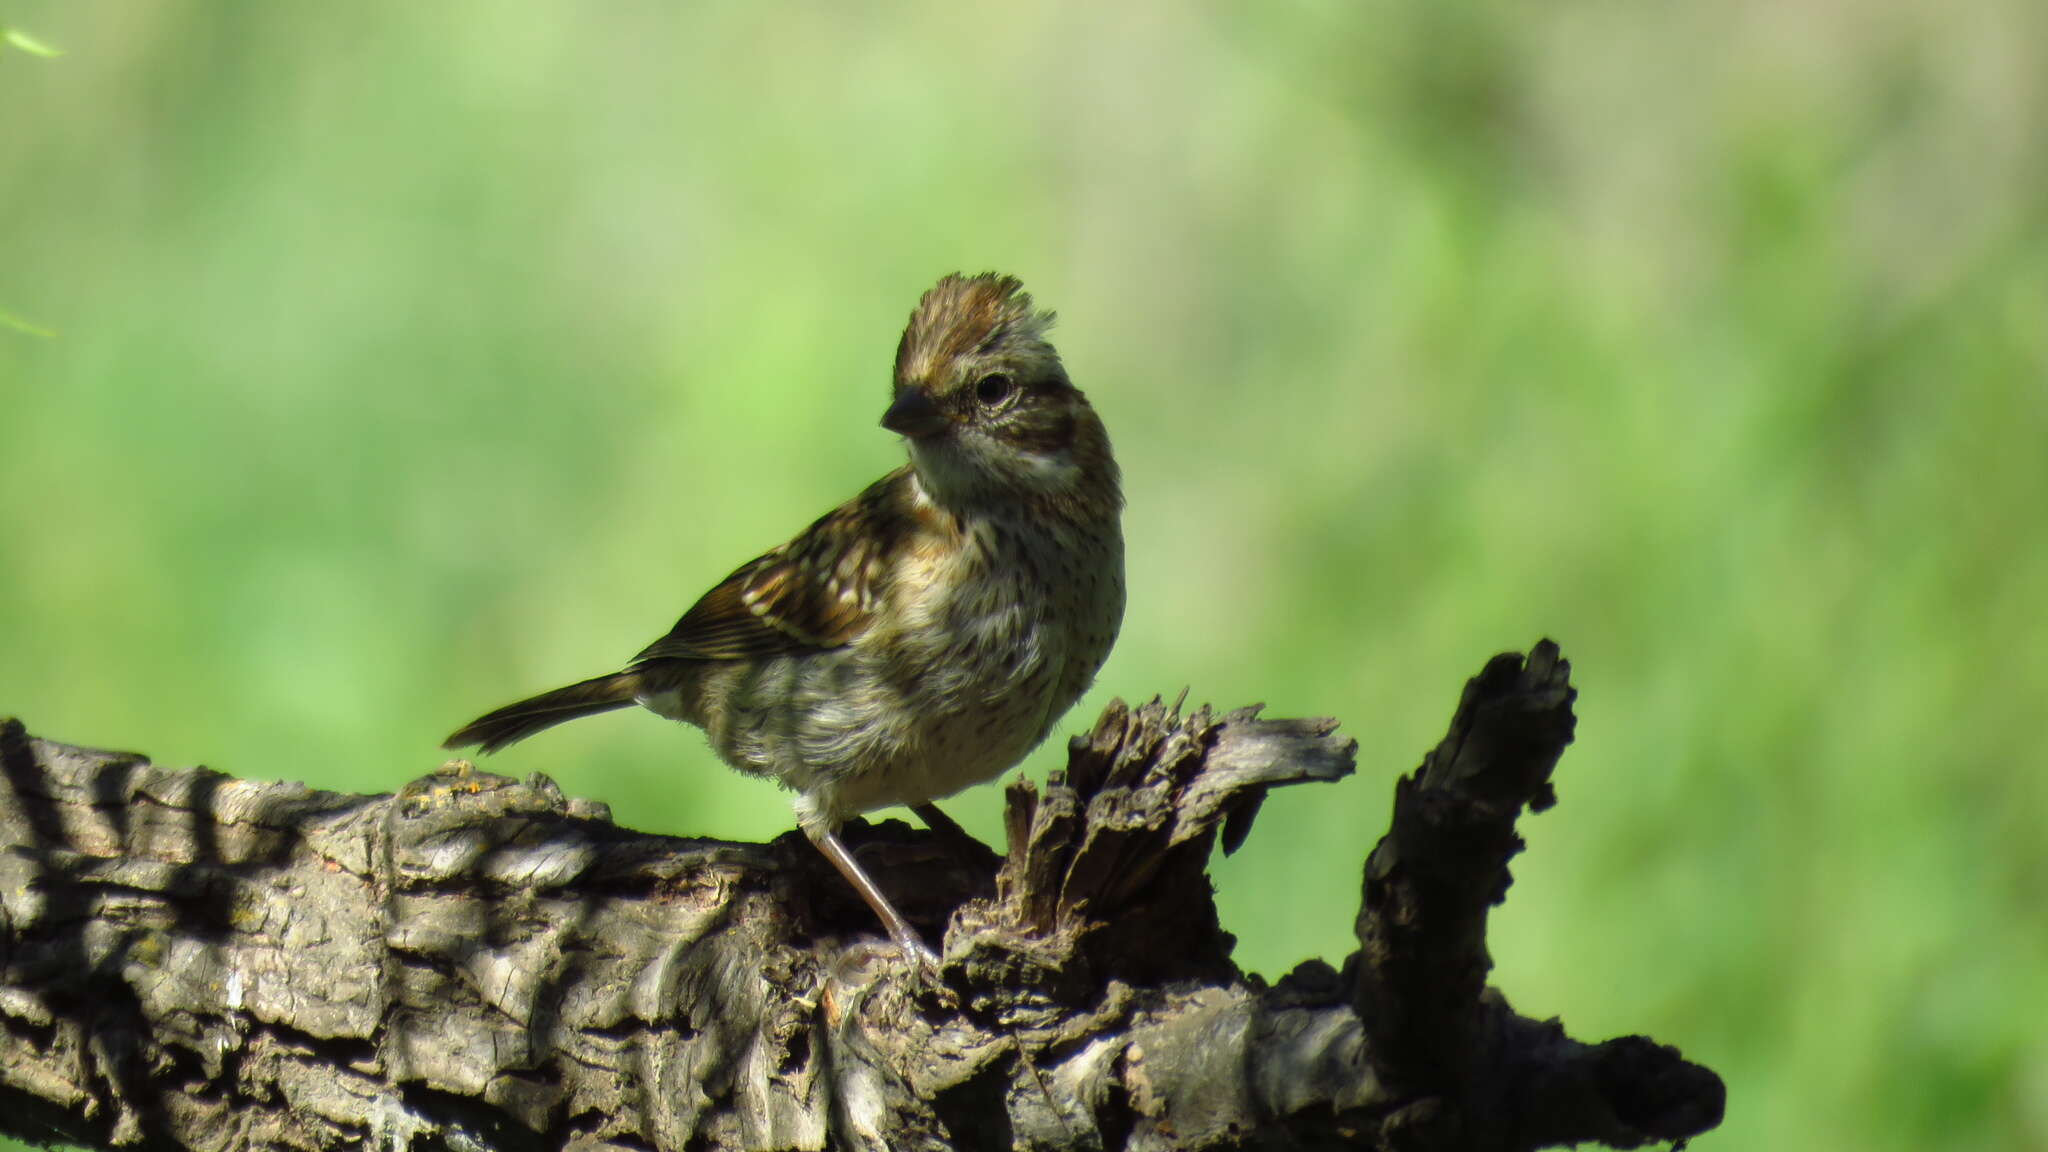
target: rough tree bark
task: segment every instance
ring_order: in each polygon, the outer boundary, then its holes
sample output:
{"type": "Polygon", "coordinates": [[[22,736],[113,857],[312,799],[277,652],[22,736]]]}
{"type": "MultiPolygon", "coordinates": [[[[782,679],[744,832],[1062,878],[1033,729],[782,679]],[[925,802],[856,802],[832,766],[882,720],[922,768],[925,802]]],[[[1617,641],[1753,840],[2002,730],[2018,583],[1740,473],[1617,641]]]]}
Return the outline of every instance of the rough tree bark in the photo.
{"type": "Polygon", "coordinates": [[[1592,1140],[1620,1147],[1690,1137],[1718,1123],[1724,1089],[1713,1073],[1640,1036],[1583,1045],[1553,1023],[1520,1018],[1487,986],[1486,911],[1505,897],[1518,813],[1551,804],[1550,773],[1573,729],[1568,667],[1547,641],[1528,657],[1500,656],[1467,685],[1447,737],[1397,789],[1393,827],[1367,858],[1357,951],[1340,971],[1311,960],[1271,986],[1233,966],[1204,870],[1213,842],[1241,843],[1268,787],[1347,775],[1357,749],[1330,722],[1114,703],[1044,787],[1009,785],[1006,856],[890,822],[850,832],[869,867],[927,933],[945,928],[942,969],[921,972],[878,943],[871,915],[797,833],[762,846],[653,836],[618,827],[603,806],[565,798],[545,776],[516,781],[453,765],[392,795],[349,797],[40,741],[7,720],[0,740],[0,1132],[109,1148],[843,1148],[1519,1149],[1592,1140]]]}

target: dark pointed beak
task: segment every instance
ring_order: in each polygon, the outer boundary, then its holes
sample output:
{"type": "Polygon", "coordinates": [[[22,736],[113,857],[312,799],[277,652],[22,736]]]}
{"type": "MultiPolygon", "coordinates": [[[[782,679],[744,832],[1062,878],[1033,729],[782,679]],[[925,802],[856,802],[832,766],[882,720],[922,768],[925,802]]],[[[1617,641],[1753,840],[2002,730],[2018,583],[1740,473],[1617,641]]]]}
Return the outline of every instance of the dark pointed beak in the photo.
{"type": "Polygon", "coordinates": [[[900,385],[896,388],[893,402],[881,420],[883,427],[910,438],[919,439],[933,436],[945,430],[949,423],[948,417],[932,402],[925,390],[900,385]]]}

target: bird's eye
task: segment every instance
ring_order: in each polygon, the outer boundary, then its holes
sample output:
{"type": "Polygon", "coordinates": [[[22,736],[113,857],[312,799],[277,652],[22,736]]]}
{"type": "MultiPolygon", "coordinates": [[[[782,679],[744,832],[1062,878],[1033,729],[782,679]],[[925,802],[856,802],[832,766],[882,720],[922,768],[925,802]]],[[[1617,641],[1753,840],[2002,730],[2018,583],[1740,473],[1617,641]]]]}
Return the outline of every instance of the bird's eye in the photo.
{"type": "Polygon", "coordinates": [[[993,407],[1002,403],[1010,397],[1014,389],[1013,381],[1009,375],[1002,373],[992,373],[981,378],[976,385],[976,397],[984,406],[993,407]]]}

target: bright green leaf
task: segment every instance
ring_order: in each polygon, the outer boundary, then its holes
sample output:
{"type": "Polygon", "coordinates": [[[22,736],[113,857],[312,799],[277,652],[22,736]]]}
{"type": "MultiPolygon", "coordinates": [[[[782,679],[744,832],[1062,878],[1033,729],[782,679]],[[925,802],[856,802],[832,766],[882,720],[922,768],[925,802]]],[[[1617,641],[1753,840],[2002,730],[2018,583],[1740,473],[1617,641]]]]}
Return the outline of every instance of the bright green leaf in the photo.
{"type": "Polygon", "coordinates": [[[0,309],[0,326],[42,338],[54,338],[56,333],[32,323],[3,309],[0,309]]]}
{"type": "Polygon", "coordinates": [[[0,40],[24,52],[44,58],[52,58],[64,55],[61,51],[42,42],[17,29],[6,28],[0,34],[0,40]]]}

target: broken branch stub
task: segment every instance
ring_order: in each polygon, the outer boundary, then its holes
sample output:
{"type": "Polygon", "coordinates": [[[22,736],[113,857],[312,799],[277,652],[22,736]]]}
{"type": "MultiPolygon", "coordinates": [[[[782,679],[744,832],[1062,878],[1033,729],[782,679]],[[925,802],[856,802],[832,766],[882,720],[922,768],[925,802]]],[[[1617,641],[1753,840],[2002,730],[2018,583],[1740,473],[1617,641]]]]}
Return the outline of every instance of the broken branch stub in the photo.
{"type": "Polygon", "coordinates": [[[1218,927],[1205,866],[1219,829],[1241,841],[1266,791],[1277,786],[1343,777],[1354,770],[1357,741],[1337,736],[1335,720],[1267,720],[1256,705],[1219,715],[1206,705],[1186,714],[1157,697],[1135,709],[1113,700],[1090,733],[1070,741],[1068,767],[1051,773],[1042,792],[1025,779],[1009,785],[1005,820],[1010,848],[997,875],[994,899],[969,903],[955,918],[954,931],[979,947],[1027,951],[1040,965],[1081,965],[1091,985],[1110,977],[1140,982],[1235,975],[1229,956],[1232,939],[1218,927]]]}

